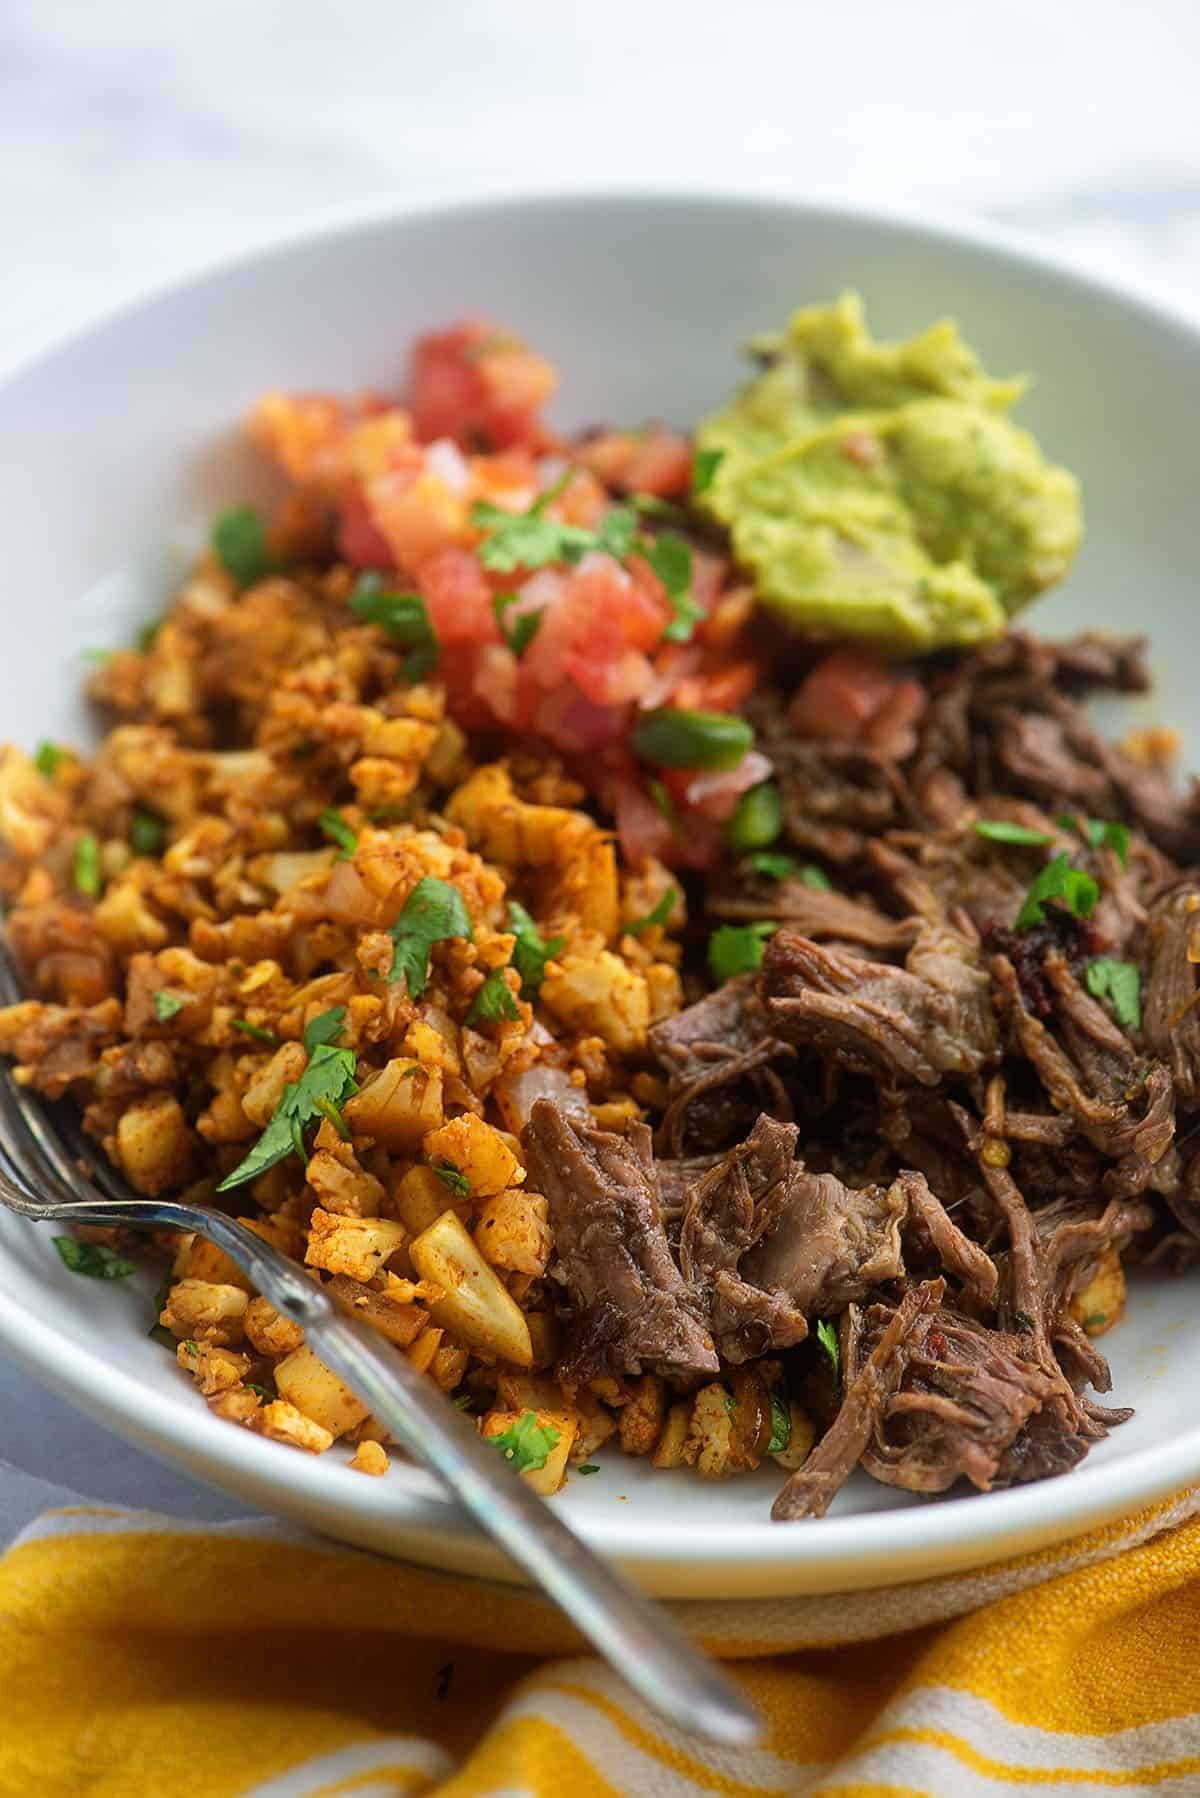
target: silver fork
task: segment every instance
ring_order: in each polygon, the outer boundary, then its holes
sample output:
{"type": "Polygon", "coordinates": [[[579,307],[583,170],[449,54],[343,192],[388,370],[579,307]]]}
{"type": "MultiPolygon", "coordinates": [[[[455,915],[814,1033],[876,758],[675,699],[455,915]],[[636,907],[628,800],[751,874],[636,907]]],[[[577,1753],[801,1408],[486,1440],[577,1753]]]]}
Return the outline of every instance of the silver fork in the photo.
{"type": "MultiPolygon", "coordinates": [[[[25,1217],[41,1221],[198,1232],[227,1252],[278,1311],[302,1327],[310,1347],[351,1389],[412,1456],[436,1474],[461,1505],[562,1609],[605,1659],[654,1709],[679,1727],[723,1743],[748,1746],[760,1736],[760,1719],[722,1668],[701,1654],[660,1607],[649,1601],[587,1547],[427,1379],[368,1325],[334,1305],[326,1291],[271,1245],[227,1215],[184,1203],[136,1197],[71,1120],[56,1128],[39,1098],[16,1083],[7,1065],[0,1074],[0,1202],[25,1217]]],[[[0,1000],[13,995],[15,985],[0,948],[0,1000]]]]}

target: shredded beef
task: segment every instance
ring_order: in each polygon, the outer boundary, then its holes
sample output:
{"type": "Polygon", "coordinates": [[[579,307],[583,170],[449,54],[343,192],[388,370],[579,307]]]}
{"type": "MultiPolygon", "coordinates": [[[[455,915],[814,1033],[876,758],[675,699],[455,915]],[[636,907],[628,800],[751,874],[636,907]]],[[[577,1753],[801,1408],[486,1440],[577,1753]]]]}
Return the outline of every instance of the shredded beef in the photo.
{"type": "Polygon", "coordinates": [[[874,906],[815,888],[799,877],[776,881],[743,881],[708,891],[706,908],[715,919],[772,919],[786,922],[806,937],[856,945],[880,953],[901,951],[911,945],[921,926],[918,918],[891,919],[874,906]]]}
{"type": "Polygon", "coordinates": [[[995,1053],[995,1034],[986,973],[977,965],[969,944],[948,934],[923,936],[909,953],[906,969],[864,961],[827,949],[783,927],[768,941],[763,966],[763,986],[770,1023],[781,1037],[810,1045],[858,1070],[936,1085],[945,1075],[976,1075],[995,1053]]]}
{"type": "Polygon", "coordinates": [[[659,1147],[675,1156],[722,1148],[745,1133],[761,1109],[787,1120],[791,1114],[791,1102],[774,1065],[793,1051],[773,1034],[753,974],[730,980],[697,1003],[652,1028],[649,1042],[669,1078],[669,1101],[659,1129],[659,1147]]]}
{"type": "Polygon", "coordinates": [[[731,860],[708,879],[707,920],[773,921],[759,972],[740,975],[649,1031],[650,1052],[668,1082],[654,1161],[644,1126],[617,1137],[538,1105],[524,1136],[531,1185],[548,1195],[557,1256],[549,1271],[569,1298],[563,1373],[580,1380],[650,1369],[684,1392],[720,1372],[736,1386],[746,1364],[770,1356],[766,1384],[798,1396],[828,1428],[777,1498],[775,1518],[820,1517],[855,1468],[905,1491],[986,1490],[1067,1472],[1129,1412],[1100,1402],[1113,1384],[1085,1294],[1123,1260],[1200,1260],[1200,869],[1200,800],[1100,738],[1084,706],[1092,693],[1142,693],[1148,684],[1141,642],[1093,635],[1055,646],[1016,632],[972,654],[941,656],[852,742],[798,737],[785,692],[764,682],[750,702],[760,745],[771,758],[784,805],[783,849],[823,858],[833,891],[792,874],[774,882],[731,860]],[[1049,899],[1033,925],[1016,927],[1032,880],[1058,855],[1097,884],[1094,908],[1049,899]],[[838,1329],[840,1382],[826,1353],[830,1322],[838,1329]],[[1124,963],[1121,1004],[1107,980],[1124,963]]]}
{"type": "Polygon", "coordinates": [[[902,1347],[924,1313],[939,1303],[943,1295],[943,1282],[934,1281],[912,1288],[896,1305],[870,1353],[847,1381],[845,1393],[833,1423],[798,1470],[792,1474],[773,1504],[772,1518],[783,1521],[822,1516],[861,1459],[878,1417],[898,1385],[903,1370],[902,1347]]]}
{"type": "Polygon", "coordinates": [[[718,1362],[712,1344],[691,1306],[689,1291],[672,1257],[661,1218],[659,1193],[648,1128],[636,1124],[626,1139],[583,1123],[543,1099],[536,1102],[521,1138],[531,1179],[547,1200],[559,1265],[572,1303],[574,1335],[561,1364],[560,1377],[579,1380],[617,1372],[636,1374],[644,1367],[682,1377],[717,1372],[718,1362]]]}

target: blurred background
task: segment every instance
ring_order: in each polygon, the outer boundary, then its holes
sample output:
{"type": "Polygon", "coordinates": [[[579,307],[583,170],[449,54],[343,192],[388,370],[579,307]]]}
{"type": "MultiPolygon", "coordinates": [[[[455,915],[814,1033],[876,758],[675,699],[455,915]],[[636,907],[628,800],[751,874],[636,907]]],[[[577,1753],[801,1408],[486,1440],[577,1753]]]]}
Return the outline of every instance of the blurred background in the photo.
{"type": "MultiPolygon", "coordinates": [[[[915,0],[748,0],[718,6],[701,0],[461,0],[360,0],[337,7],[315,0],[2,0],[0,7],[0,216],[5,274],[0,284],[0,368],[127,299],[225,256],[333,219],[480,195],[637,185],[821,196],[924,215],[991,221],[1179,308],[1200,311],[1200,4],[1186,0],[915,0]]],[[[241,1508],[124,1446],[0,1359],[0,1404],[8,1469],[0,1485],[0,1538],[65,1490],[214,1518],[241,1508]]]]}
{"type": "Polygon", "coordinates": [[[745,0],[726,6],[694,0],[440,0],[357,0],[353,7],[298,0],[5,0],[0,9],[0,206],[7,275],[0,287],[0,360],[8,362],[128,296],[225,255],[333,216],[434,202],[451,196],[630,183],[820,194],[913,211],[974,215],[1026,232],[1076,260],[1186,307],[1200,304],[1200,7],[1190,0],[921,0],[905,7],[886,0],[745,0]]]}

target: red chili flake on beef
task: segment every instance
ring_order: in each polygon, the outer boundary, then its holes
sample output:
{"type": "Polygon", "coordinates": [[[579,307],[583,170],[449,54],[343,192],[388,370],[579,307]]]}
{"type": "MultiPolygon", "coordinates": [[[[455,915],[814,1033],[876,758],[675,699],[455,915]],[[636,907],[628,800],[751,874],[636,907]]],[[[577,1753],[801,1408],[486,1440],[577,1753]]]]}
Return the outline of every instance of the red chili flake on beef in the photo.
{"type": "Polygon", "coordinates": [[[1053,995],[1044,975],[1044,962],[1050,953],[1061,955],[1072,975],[1080,979],[1086,965],[1103,947],[1102,938],[1091,923],[1058,906],[1047,905],[1043,920],[1026,930],[1018,932],[992,921],[983,930],[983,945],[988,952],[1006,955],[1013,965],[1026,1007],[1037,1016],[1047,1016],[1053,1008],[1053,995]]]}
{"type": "Polygon", "coordinates": [[[926,1337],[926,1347],[936,1358],[941,1359],[947,1353],[947,1341],[945,1335],[940,1330],[931,1330],[926,1337]]]}

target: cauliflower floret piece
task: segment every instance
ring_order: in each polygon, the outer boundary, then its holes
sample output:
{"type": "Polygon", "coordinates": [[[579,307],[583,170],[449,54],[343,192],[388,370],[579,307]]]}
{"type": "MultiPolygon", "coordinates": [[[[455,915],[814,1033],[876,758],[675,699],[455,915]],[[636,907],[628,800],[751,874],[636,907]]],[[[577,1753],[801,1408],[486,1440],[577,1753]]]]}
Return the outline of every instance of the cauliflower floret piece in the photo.
{"type": "Polygon", "coordinates": [[[250,1296],[239,1287],[187,1278],[174,1284],[158,1321],[180,1339],[232,1347],[244,1336],[244,1322],[250,1296]]]}
{"type": "Polygon", "coordinates": [[[649,992],[645,976],[627,965],[619,956],[604,948],[592,954],[569,952],[548,965],[540,996],[547,1009],[573,1030],[597,1034],[608,1047],[623,1055],[639,1051],[644,1045],[651,1014],[649,992]]]}
{"type": "Polygon", "coordinates": [[[317,1208],[312,1214],[309,1239],[305,1255],[306,1265],[322,1268],[331,1273],[344,1274],[360,1282],[370,1281],[379,1271],[383,1264],[408,1238],[403,1224],[388,1219],[339,1216],[317,1208]]]}
{"type": "Polygon", "coordinates": [[[466,1113],[445,1124],[425,1137],[423,1147],[427,1160],[435,1166],[449,1164],[467,1179],[472,1197],[483,1198],[497,1195],[524,1179],[524,1170],[502,1134],[472,1113],[466,1113]]]}
{"type": "Polygon", "coordinates": [[[334,1437],[329,1431],[285,1400],[277,1399],[262,1406],[259,1420],[262,1431],[269,1438],[290,1444],[313,1454],[323,1453],[331,1447],[334,1437]]]}
{"type": "Polygon", "coordinates": [[[487,1200],[481,1208],[474,1232],[474,1239],[487,1261],[493,1266],[539,1277],[545,1272],[552,1244],[547,1202],[543,1196],[520,1189],[510,1189],[487,1200]]]}

